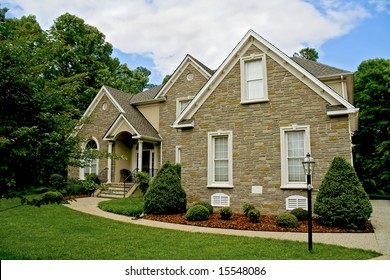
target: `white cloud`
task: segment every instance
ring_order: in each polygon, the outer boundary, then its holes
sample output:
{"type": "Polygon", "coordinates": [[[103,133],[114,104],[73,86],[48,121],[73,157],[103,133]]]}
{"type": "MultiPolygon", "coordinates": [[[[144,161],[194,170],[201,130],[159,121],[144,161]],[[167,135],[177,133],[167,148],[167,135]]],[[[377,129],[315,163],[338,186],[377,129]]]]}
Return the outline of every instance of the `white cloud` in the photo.
{"type": "MultiPolygon", "coordinates": [[[[59,0],[52,1],[10,0],[23,8],[21,14],[35,14],[43,29],[47,29],[57,17],[66,12],[73,14],[83,19],[89,24],[95,26],[106,35],[107,41],[120,50],[129,53],[145,53],[152,57],[155,63],[157,70],[164,74],[171,74],[188,52],[211,68],[217,68],[248,30],[252,29],[289,55],[306,46],[320,48],[322,44],[328,40],[348,33],[363,19],[369,15],[364,6],[350,1],[332,0],[315,1],[311,0],[277,0],[269,1],[247,0],[192,0],[110,0],[59,0]]],[[[380,0],[370,0],[378,3],[380,0]]]]}

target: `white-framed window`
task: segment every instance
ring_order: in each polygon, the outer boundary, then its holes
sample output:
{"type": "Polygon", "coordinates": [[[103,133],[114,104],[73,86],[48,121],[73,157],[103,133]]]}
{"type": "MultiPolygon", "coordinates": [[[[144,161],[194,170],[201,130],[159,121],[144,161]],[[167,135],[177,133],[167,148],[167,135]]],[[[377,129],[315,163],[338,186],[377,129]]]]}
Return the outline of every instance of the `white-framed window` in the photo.
{"type": "Polygon", "coordinates": [[[266,70],[266,62],[265,55],[261,54],[253,55],[246,57],[241,58],[240,62],[241,74],[241,104],[249,103],[262,102],[268,101],[267,83],[266,70]]]}
{"type": "Polygon", "coordinates": [[[219,131],[217,132],[212,132],[208,133],[208,187],[229,188],[233,188],[232,161],[232,131],[219,131]]]}
{"type": "Polygon", "coordinates": [[[211,196],[211,205],[214,206],[219,207],[230,206],[230,197],[227,195],[223,193],[216,193],[211,196]]]}
{"type": "Polygon", "coordinates": [[[175,151],[176,149],[175,162],[177,164],[181,164],[181,157],[182,147],[180,146],[176,146],[175,151]]]}
{"type": "MultiPolygon", "coordinates": [[[[80,179],[85,179],[86,176],[90,174],[98,174],[98,159],[94,158],[90,158],[92,159],[88,159],[87,162],[85,162],[84,166],[81,170],[80,179]]],[[[99,150],[99,148],[97,140],[95,138],[91,138],[86,144],[84,148],[86,150],[99,150]]]]}
{"type": "Polygon", "coordinates": [[[297,208],[301,208],[307,210],[308,208],[307,202],[307,198],[303,196],[295,195],[293,195],[286,198],[286,210],[293,210],[297,208]]]}
{"type": "Polygon", "coordinates": [[[284,127],[280,128],[281,162],[281,188],[306,188],[306,179],[303,168],[302,162],[307,152],[310,152],[310,127],[306,125],[301,126],[295,125],[289,127],[284,127]]]}
{"type": "Polygon", "coordinates": [[[181,98],[177,98],[176,101],[176,117],[178,117],[183,110],[189,105],[193,98],[194,97],[183,97],[181,98]]]}

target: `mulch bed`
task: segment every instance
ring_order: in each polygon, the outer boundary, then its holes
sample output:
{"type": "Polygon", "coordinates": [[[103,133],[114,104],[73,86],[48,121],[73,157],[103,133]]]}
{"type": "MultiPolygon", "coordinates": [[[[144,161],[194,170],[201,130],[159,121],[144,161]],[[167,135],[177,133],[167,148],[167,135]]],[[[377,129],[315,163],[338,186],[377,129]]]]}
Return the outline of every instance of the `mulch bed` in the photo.
{"type": "MultiPolygon", "coordinates": [[[[308,232],[307,227],[307,221],[300,221],[298,228],[287,228],[281,227],[276,224],[276,216],[266,215],[261,215],[261,219],[259,223],[250,223],[244,215],[236,213],[233,214],[232,220],[228,221],[221,220],[219,217],[219,213],[213,213],[207,221],[202,221],[190,222],[185,219],[185,214],[165,215],[157,215],[147,214],[143,217],[147,219],[170,223],[207,227],[231,229],[243,230],[262,231],[287,232],[308,232]]],[[[367,221],[366,229],[355,230],[333,227],[327,227],[323,225],[315,218],[313,218],[313,232],[318,233],[373,233],[374,229],[371,223],[367,221]]]]}

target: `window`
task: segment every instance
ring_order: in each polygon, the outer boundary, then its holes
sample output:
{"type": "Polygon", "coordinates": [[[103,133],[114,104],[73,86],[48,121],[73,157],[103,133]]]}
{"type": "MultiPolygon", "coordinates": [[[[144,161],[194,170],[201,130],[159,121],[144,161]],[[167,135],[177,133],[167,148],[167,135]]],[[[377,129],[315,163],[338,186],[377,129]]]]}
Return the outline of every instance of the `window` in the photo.
{"type": "Polygon", "coordinates": [[[214,206],[221,207],[226,206],[230,206],[230,197],[227,195],[223,193],[216,193],[211,196],[211,205],[214,206]]]}
{"type": "Polygon", "coordinates": [[[265,55],[251,55],[253,56],[242,58],[241,61],[241,103],[250,103],[268,101],[267,86],[266,82],[266,78],[265,55]]]}
{"type": "Polygon", "coordinates": [[[179,116],[181,112],[183,112],[188,105],[189,105],[193,98],[194,97],[183,97],[185,98],[180,98],[176,99],[176,116],[179,116]]]}
{"type": "Polygon", "coordinates": [[[233,187],[232,184],[232,132],[220,132],[210,133],[208,135],[208,187],[233,187]]]}
{"type": "MultiPolygon", "coordinates": [[[[83,175],[81,179],[84,179],[86,175],[91,174],[97,174],[98,172],[98,159],[94,158],[87,159],[85,166],[83,169],[83,175]]],[[[96,141],[93,139],[92,139],[88,141],[85,147],[85,151],[86,149],[89,153],[92,150],[98,150],[98,146],[96,141]]]]}
{"type": "Polygon", "coordinates": [[[310,143],[309,126],[296,126],[281,128],[281,184],[282,188],[306,188],[306,179],[303,168],[302,163],[304,157],[306,153],[310,151],[310,143]]]}

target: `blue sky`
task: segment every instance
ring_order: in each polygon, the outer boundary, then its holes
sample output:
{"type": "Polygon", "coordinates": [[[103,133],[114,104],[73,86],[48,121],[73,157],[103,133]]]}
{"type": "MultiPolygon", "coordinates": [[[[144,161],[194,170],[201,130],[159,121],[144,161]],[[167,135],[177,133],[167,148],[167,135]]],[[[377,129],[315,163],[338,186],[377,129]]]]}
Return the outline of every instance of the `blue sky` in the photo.
{"type": "Polygon", "coordinates": [[[127,63],[131,70],[141,65],[152,71],[150,83],[160,84],[164,76],[173,72],[187,53],[192,55],[211,68],[217,68],[250,28],[289,55],[305,47],[314,47],[319,53],[319,62],[354,72],[362,61],[373,58],[390,58],[390,0],[274,0],[270,1],[248,0],[85,0],[0,0],[1,7],[7,6],[10,10],[8,16],[20,17],[24,15],[35,15],[42,28],[47,30],[56,18],[67,12],[84,19],[86,23],[95,26],[106,35],[106,40],[114,46],[114,56],[118,57],[122,63],[127,63]]]}

